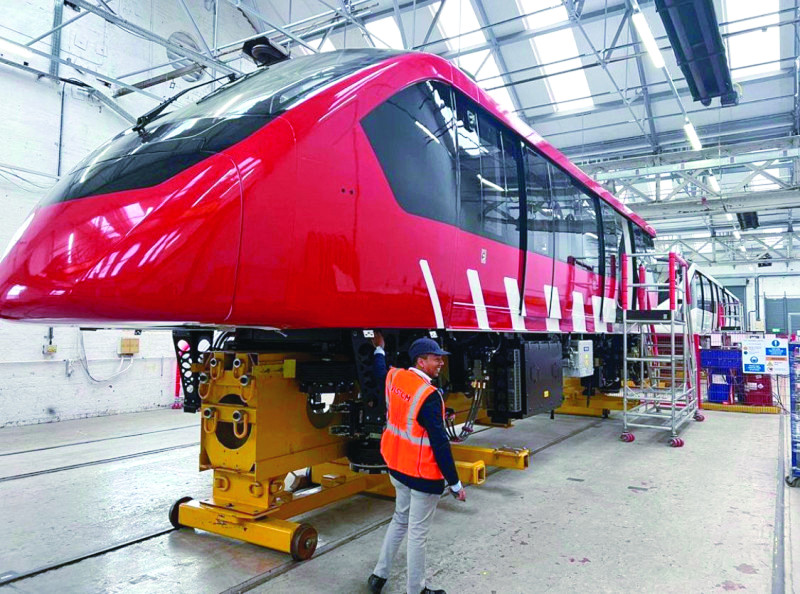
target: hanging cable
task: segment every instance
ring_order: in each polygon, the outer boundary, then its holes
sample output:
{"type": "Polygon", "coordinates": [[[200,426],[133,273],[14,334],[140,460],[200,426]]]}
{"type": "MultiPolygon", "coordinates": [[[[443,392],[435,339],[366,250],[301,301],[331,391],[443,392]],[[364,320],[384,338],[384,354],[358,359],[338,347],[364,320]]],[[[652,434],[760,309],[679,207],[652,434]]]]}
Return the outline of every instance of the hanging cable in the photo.
{"type": "Polygon", "coordinates": [[[103,383],[115,378],[127,372],[132,368],[133,356],[125,357],[121,357],[119,366],[117,370],[109,376],[105,378],[97,378],[93,376],[89,368],[88,360],[86,354],[85,346],[83,336],[83,332],[80,328],[78,331],[79,341],[79,360],[86,373],[90,380],[96,383],[103,383]],[[123,366],[127,362],[127,366],[123,366]]]}

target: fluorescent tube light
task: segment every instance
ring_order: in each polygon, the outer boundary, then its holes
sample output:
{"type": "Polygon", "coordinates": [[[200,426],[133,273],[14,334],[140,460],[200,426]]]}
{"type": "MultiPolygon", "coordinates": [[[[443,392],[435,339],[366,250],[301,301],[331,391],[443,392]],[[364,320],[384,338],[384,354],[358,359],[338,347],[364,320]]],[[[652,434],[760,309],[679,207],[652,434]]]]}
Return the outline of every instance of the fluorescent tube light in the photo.
{"type": "Polygon", "coordinates": [[[485,185],[500,192],[505,192],[505,189],[497,184],[486,179],[478,173],[477,177],[481,184],[485,185]]]}
{"type": "Polygon", "coordinates": [[[709,178],[708,177],[709,184],[714,192],[719,193],[721,192],[721,189],[717,179],[716,178],[714,174],[711,174],[709,178]]]}
{"type": "Polygon", "coordinates": [[[694,151],[695,150],[700,150],[703,148],[700,140],[694,127],[691,122],[687,120],[684,126],[684,130],[687,137],[694,151]]]}
{"type": "Polygon", "coordinates": [[[741,239],[741,235],[738,229],[734,229],[733,233],[736,239],[739,240],[741,239]]]}
{"type": "Polygon", "coordinates": [[[726,216],[728,220],[729,221],[733,221],[734,217],[733,217],[732,213],[728,212],[726,212],[726,216]]]}
{"type": "Polygon", "coordinates": [[[415,125],[421,130],[429,137],[435,142],[438,144],[441,144],[439,140],[428,128],[418,121],[415,120],[415,125]]]}
{"type": "Polygon", "coordinates": [[[666,66],[661,52],[644,15],[642,12],[634,12],[631,18],[638,33],[648,52],[654,67],[662,69],[666,66]]]}

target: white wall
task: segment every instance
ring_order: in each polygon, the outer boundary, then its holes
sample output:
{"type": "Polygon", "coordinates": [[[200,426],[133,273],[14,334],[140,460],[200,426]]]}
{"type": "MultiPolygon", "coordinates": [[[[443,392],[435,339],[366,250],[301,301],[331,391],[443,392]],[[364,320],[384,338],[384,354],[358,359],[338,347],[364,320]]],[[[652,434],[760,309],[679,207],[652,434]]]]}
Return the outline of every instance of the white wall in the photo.
{"type": "MultiPolygon", "coordinates": [[[[50,357],[41,353],[49,329],[43,326],[0,322],[0,427],[45,422],[169,406],[174,400],[176,367],[170,332],[145,332],[141,337],[141,350],[126,373],[108,381],[92,382],[79,362],[78,328],[56,327],[53,335],[58,352],[50,357]]],[[[130,124],[76,86],[64,85],[63,136],[59,147],[62,94],[62,84],[0,64],[0,80],[4,115],[0,122],[0,165],[21,167],[56,176],[61,153],[61,173],[68,171],[89,152],[130,124]]],[[[63,28],[61,58],[114,77],[168,61],[164,48],[124,32],[93,14],[63,28]]],[[[0,250],[4,249],[10,238],[54,180],[0,167],[0,250]]],[[[165,37],[180,29],[197,37],[178,0],[111,0],[110,5],[119,16],[165,37]]],[[[24,42],[52,28],[53,0],[27,0],[4,3],[0,19],[0,37],[24,42]]],[[[85,333],[85,348],[91,373],[101,380],[119,369],[117,346],[121,337],[131,335],[132,331],[110,330],[85,333]]],[[[241,12],[226,2],[220,2],[218,42],[222,44],[254,34],[254,30],[241,12]]],[[[212,13],[204,0],[186,0],[208,44],[212,39],[212,13]]],[[[156,100],[134,93],[117,99],[120,105],[135,117],[155,106],[156,100]]],[[[94,78],[62,64],[59,76],[80,79],[110,95],[111,91],[94,78]]],[[[190,84],[178,79],[172,89],[168,82],[148,90],[164,99],[190,84]]],[[[48,72],[49,60],[41,57],[29,58],[30,67],[48,72]]],[[[247,60],[237,59],[232,65],[246,72],[254,67],[247,60]]],[[[124,80],[130,84],[156,74],[147,72],[124,80]]],[[[49,38],[32,46],[49,53],[49,38]]],[[[65,6],[64,21],[78,14],[65,6]]],[[[19,58],[5,51],[4,58],[19,62],[19,58]]]]}

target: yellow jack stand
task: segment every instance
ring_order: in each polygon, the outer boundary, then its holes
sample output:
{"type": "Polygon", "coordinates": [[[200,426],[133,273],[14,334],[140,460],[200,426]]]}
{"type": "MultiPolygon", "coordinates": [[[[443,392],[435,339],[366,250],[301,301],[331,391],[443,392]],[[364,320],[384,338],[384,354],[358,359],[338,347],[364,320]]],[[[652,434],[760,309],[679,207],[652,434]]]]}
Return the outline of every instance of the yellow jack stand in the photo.
{"type": "MultiPolygon", "coordinates": [[[[192,527],[288,553],[298,560],[310,559],[317,546],[317,532],[311,525],[292,522],[290,518],[362,492],[395,495],[387,474],[365,474],[352,471],[345,456],[346,438],[330,433],[328,428],[342,423],[341,415],[335,412],[317,413],[310,409],[305,394],[299,392],[295,376],[297,362],[308,356],[303,354],[261,354],[214,352],[193,371],[201,372],[199,394],[202,401],[200,469],[214,471],[212,497],[198,501],[186,497],[177,501],[170,511],[170,520],[174,527],[192,527]],[[285,487],[288,472],[310,468],[310,480],[320,486],[295,493],[285,487]]],[[[526,450],[479,448],[453,444],[453,451],[461,481],[466,484],[483,484],[487,466],[527,469],[530,453],[526,450]]],[[[336,394],[335,404],[356,396],[349,394],[336,394]]]]}

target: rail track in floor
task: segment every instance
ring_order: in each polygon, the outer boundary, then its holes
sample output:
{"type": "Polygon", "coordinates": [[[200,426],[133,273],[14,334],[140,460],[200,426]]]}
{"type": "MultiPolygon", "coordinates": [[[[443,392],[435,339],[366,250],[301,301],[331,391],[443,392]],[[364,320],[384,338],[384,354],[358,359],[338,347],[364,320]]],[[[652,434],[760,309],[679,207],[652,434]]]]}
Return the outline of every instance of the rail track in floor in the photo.
{"type": "MultiPolygon", "coordinates": [[[[9,571],[0,574],[0,587],[35,577],[44,573],[60,569],[99,556],[121,550],[148,540],[168,535],[177,529],[170,526],[79,555],[20,573],[9,571]]],[[[286,561],[266,571],[251,577],[223,591],[223,594],[237,594],[247,592],[299,567],[304,562],[287,559],[286,561]]],[[[392,516],[386,517],[360,528],[352,533],[323,545],[318,549],[312,559],[317,559],[388,524],[392,516]]],[[[166,451],[198,445],[198,442],[123,456],[68,466],[12,477],[0,478],[0,482],[17,478],[21,478],[120,460],[149,455],[166,451]]],[[[598,421],[577,429],[531,451],[534,455],[602,424],[604,420],[598,421]]],[[[498,474],[508,469],[495,468],[487,472],[487,476],[498,474]]],[[[486,431],[488,427],[474,433],[486,431]]]]}
{"type": "Polygon", "coordinates": [[[90,461],[47,469],[14,475],[0,477],[0,483],[42,475],[49,474],[91,466],[116,462],[134,458],[158,454],[166,452],[190,447],[199,446],[200,441],[194,442],[167,447],[108,458],[90,461]]]}
{"type": "Polygon", "coordinates": [[[152,434],[191,428],[198,429],[198,424],[182,426],[149,431],[103,438],[43,447],[4,453],[0,453],[0,457],[3,457],[30,453],[76,446],[126,438],[143,436],[152,434]]]}

